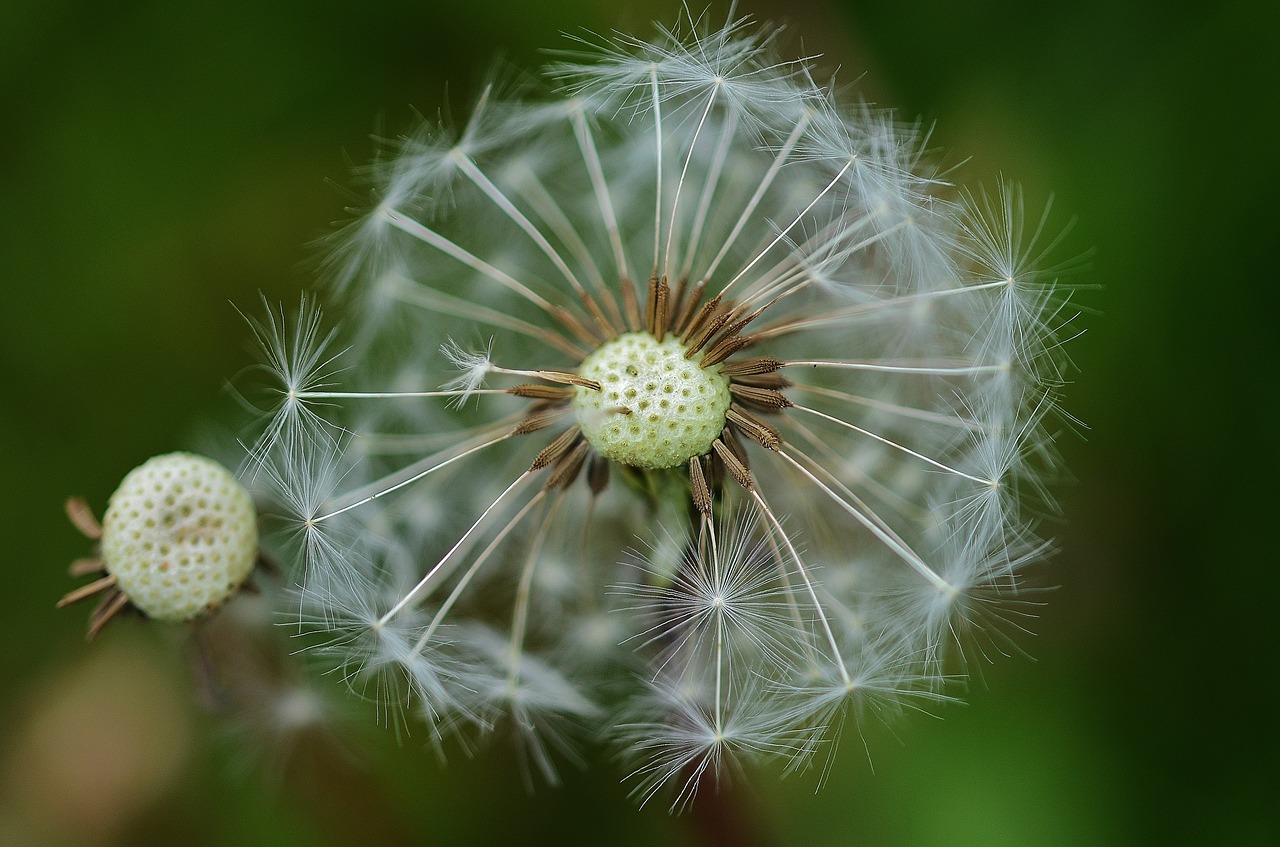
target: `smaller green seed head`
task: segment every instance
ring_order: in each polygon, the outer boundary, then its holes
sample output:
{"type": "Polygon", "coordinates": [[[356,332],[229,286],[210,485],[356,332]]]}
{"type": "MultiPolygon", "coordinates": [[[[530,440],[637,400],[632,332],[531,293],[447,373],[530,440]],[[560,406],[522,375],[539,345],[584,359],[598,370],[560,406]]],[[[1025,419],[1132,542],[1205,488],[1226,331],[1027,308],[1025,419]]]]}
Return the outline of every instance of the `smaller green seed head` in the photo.
{"type": "Polygon", "coordinates": [[[578,375],[601,384],[600,392],[578,386],[572,404],[584,436],[593,448],[608,459],[636,467],[655,469],[676,467],[708,451],[725,426],[725,414],[730,404],[729,380],[716,368],[704,369],[685,357],[686,347],[672,335],[660,342],[647,333],[631,332],[603,344],[583,361],[578,375]]]}
{"type": "Polygon", "coordinates": [[[208,458],[188,453],[158,455],[131,471],[112,495],[104,517],[101,544],[103,564],[132,603],[153,619],[176,621],[189,620],[232,597],[252,569],[258,554],[256,515],[250,494],[229,471],[208,458]]]}

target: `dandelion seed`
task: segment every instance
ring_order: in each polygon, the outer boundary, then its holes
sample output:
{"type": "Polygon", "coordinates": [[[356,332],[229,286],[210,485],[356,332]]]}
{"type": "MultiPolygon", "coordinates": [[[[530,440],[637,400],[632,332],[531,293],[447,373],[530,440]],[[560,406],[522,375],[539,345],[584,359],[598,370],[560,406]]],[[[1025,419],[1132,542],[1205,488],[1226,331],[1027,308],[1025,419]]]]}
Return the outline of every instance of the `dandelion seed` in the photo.
{"type": "Polygon", "coordinates": [[[440,350],[461,373],[453,379],[444,384],[443,389],[447,391],[454,390],[460,392],[453,402],[458,406],[465,404],[466,400],[478,389],[492,368],[491,358],[492,344],[482,353],[467,352],[460,347],[450,338],[440,350]]]}
{"type": "Polygon", "coordinates": [[[943,700],[965,660],[997,652],[1025,612],[1018,575],[1046,551],[1022,505],[1053,457],[1045,426],[1057,410],[1066,310],[1042,264],[1044,221],[1025,236],[1017,190],[956,195],[923,156],[921,133],[815,83],[812,61],[778,59],[772,29],[737,19],[718,29],[697,18],[645,40],[585,38],[548,73],[559,89],[542,99],[507,100],[488,87],[461,129],[430,128],[404,142],[378,175],[376,208],[343,235],[334,256],[338,288],[355,318],[350,352],[336,359],[309,311],[290,334],[273,320],[255,327],[287,399],[253,452],[303,531],[303,613],[349,681],[425,718],[437,736],[487,737],[509,725],[530,763],[549,780],[581,727],[622,745],[641,802],[669,789],[682,809],[700,783],[733,763],[780,756],[800,769],[849,722],[943,700]],[[464,350],[453,338],[489,337],[483,351],[464,350]]]}

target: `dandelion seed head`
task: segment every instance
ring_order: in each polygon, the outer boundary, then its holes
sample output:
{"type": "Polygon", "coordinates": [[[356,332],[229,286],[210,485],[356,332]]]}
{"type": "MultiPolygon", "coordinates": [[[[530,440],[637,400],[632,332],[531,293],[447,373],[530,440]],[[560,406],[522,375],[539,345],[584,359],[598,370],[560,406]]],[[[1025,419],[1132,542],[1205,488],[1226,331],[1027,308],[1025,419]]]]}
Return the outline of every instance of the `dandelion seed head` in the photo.
{"type": "Polygon", "coordinates": [[[172,453],[154,457],[127,474],[111,497],[102,525],[101,553],[105,571],[115,578],[116,588],[152,619],[187,621],[223,603],[236,592],[252,570],[258,557],[257,515],[248,491],[224,467],[209,459],[189,453],[172,453]]]}
{"type": "Polygon", "coordinates": [[[1027,502],[1051,503],[1045,480],[1056,462],[1049,424],[1059,413],[1072,315],[1045,265],[1046,221],[1025,228],[1022,195],[1005,184],[993,195],[957,190],[924,152],[928,133],[816,80],[815,60],[780,56],[776,28],[734,18],[721,26],[691,14],[648,38],[582,36],[550,71],[551,93],[487,84],[459,126],[428,126],[398,143],[375,169],[373,211],[344,233],[334,261],[351,319],[349,352],[342,356],[308,311],[292,336],[274,321],[257,325],[280,383],[295,386],[253,446],[252,463],[292,517],[306,619],[342,677],[394,715],[421,714],[437,736],[458,733],[470,743],[509,728],[531,769],[549,779],[585,733],[628,749],[630,781],[642,803],[667,791],[681,809],[701,784],[752,760],[780,758],[801,770],[849,724],[941,703],[974,657],[1011,651],[1028,616],[1022,572],[1049,551],[1027,502]],[[482,350],[466,350],[455,338],[490,338],[482,350]]]}

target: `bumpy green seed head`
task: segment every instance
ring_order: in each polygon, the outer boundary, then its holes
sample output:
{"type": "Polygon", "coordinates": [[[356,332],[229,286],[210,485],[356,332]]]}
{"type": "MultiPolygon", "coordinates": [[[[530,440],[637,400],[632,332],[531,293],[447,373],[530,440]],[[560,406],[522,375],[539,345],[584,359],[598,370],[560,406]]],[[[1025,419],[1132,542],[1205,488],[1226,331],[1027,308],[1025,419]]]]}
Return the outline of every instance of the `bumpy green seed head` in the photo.
{"type": "Polygon", "coordinates": [[[686,357],[686,347],[672,335],[660,342],[647,333],[631,332],[603,344],[585,359],[577,372],[581,377],[599,382],[601,391],[578,387],[572,403],[582,433],[593,448],[608,459],[637,467],[655,469],[676,467],[708,451],[725,426],[725,414],[730,404],[729,379],[716,368],[704,369],[686,357]]]}
{"type": "Polygon", "coordinates": [[[155,456],[129,473],[111,497],[102,526],[101,553],[105,570],[116,578],[117,587],[150,618],[174,621],[189,620],[230,598],[252,570],[259,553],[255,511],[248,491],[224,467],[209,459],[186,452],[155,456]]]}

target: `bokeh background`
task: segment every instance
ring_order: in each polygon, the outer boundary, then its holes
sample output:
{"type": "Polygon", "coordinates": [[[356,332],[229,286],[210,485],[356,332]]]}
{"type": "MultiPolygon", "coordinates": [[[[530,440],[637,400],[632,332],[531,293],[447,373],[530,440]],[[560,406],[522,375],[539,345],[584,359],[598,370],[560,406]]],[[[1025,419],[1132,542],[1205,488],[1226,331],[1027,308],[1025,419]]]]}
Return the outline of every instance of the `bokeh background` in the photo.
{"type": "MultiPolygon", "coordinates": [[[[1074,478],[1061,486],[1060,553],[1041,574],[1052,591],[1026,652],[987,668],[965,704],[865,734],[848,733],[825,785],[761,772],[737,787],[779,845],[1267,845],[1280,843],[1277,614],[1280,441],[1277,106],[1280,101],[1280,5],[1255,1],[1181,5],[1093,0],[1066,3],[834,0],[791,6],[760,0],[739,6],[759,18],[790,21],[787,50],[819,53],[871,99],[937,126],[932,138],[973,186],[1008,176],[1024,184],[1033,211],[1054,196],[1053,227],[1071,227],[1054,258],[1083,259],[1076,297],[1085,334],[1069,348],[1081,371],[1066,404],[1089,427],[1060,441],[1074,478]]],[[[56,613],[51,604],[69,585],[64,566],[87,548],[61,515],[64,497],[81,493],[99,508],[124,473],[149,455],[194,444],[233,410],[224,383],[250,361],[244,324],[231,304],[254,307],[259,293],[290,303],[314,278],[318,239],[343,217],[350,167],[371,155],[370,132],[396,134],[444,108],[461,114],[495,59],[535,66],[566,31],[647,28],[678,13],[673,0],[638,0],[617,6],[585,0],[342,3],[329,0],[224,2],[8,0],[0,17],[0,532],[5,627],[0,642],[0,843],[20,845],[695,844],[691,820],[632,808],[608,763],[565,773],[565,786],[527,793],[501,750],[440,765],[420,741],[371,730],[350,763],[265,770],[196,705],[174,633],[129,623],[84,646],[82,609],[56,613]]]]}

